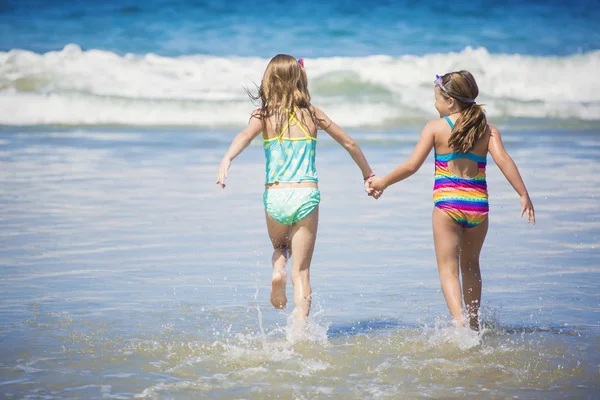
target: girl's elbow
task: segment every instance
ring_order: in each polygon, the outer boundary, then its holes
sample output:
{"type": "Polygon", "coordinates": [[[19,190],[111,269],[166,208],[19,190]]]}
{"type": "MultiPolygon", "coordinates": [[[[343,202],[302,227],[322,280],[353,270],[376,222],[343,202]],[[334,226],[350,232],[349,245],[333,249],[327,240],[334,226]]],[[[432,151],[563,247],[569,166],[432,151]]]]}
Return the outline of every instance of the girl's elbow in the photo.
{"type": "Polygon", "coordinates": [[[358,148],[358,145],[354,139],[350,138],[348,138],[343,142],[343,146],[346,150],[350,151],[354,150],[358,148]]]}
{"type": "Polygon", "coordinates": [[[506,155],[507,156],[503,156],[495,158],[494,161],[498,167],[502,169],[503,168],[509,165],[513,162],[512,158],[510,156],[506,155]]]}
{"type": "Polygon", "coordinates": [[[239,142],[246,146],[251,142],[253,138],[252,135],[246,132],[241,132],[236,139],[239,142]]]}
{"type": "Polygon", "coordinates": [[[410,163],[407,163],[405,167],[406,167],[407,172],[411,175],[415,174],[418,170],[420,166],[416,163],[408,162],[410,163]]]}

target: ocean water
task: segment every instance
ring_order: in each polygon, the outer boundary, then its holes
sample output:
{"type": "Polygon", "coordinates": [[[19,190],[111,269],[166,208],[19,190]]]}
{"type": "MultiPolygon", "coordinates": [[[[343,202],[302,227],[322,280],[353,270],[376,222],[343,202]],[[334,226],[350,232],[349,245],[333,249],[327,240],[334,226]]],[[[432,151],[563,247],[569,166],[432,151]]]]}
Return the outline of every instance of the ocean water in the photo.
{"type": "MultiPolygon", "coordinates": [[[[272,399],[521,398],[530,399],[597,398],[600,373],[600,222],[597,215],[600,194],[599,131],[577,130],[530,131],[501,125],[508,149],[518,164],[537,208],[537,226],[520,221],[518,198],[490,159],[488,171],[491,207],[490,230],[482,255],[484,331],[481,335],[448,327],[448,314],[438,280],[430,226],[433,177],[432,157],[412,179],[388,190],[378,202],[364,195],[360,173],[344,150],[324,135],[318,140],[318,166],[322,196],[319,233],[311,271],[314,299],[309,332],[301,335],[289,319],[291,310],[277,311],[269,303],[271,249],[266,232],[262,204],[263,154],[256,142],[234,161],[225,191],[213,184],[217,164],[235,131],[207,131],[128,129],[4,128],[1,133],[0,173],[2,217],[0,221],[0,342],[0,393],[6,398],[272,399]]],[[[387,171],[409,154],[419,133],[409,130],[371,132],[351,131],[378,173],[387,171]]]]}
{"type": "Polygon", "coordinates": [[[416,2],[410,1],[368,3],[356,1],[313,2],[268,1],[259,3],[179,0],[78,2],[21,0],[4,2],[0,9],[0,125],[59,125],[76,126],[117,125],[222,128],[241,127],[247,122],[249,103],[245,88],[253,89],[260,80],[269,58],[281,52],[304,58],[314,103],[323,107],[346,127],[367,128],[400,127],[434,117],[432,85],[435,75],[464,68],[473,72],[480,86],[479,102],[489,105],[489,115],[499,119],[529,118],[566,120],[575,125],[596,125],[600,117],[600,81],[597,72],[600,61],[600,8],[597,0],[570,2],[527,2],[454,1],[451,7],[443,1],[416,2]]]}
{"type": "Polygon", "coordinates": [[[600,9],[598,1],[493,2],[485,0],[445,2],[270,1],[254,4],[239,1],[169,0],[84,2],[11,0],[0,2],[0,372],[0,397],[10,399],[275,399],[507,399],[597,399],[600,388],[600,78],[600,9]],[[489,158],[490,230],[482,253],[483,299],[481,334],[451,328],[437,273],[431,230],[433,162],[431,157],[413,178],[388,190],[378,202],[364,195],[360,173],[345,151],[321,132],[317,160],[322,198],[318,238],[311,270],[314,298],[308,332],[297,329],[288,310],[274,310],[269,302],[271,252],[261,203],[264,162],[260,143],[254,142],[233,164],[225,191],[213,184],[219,159],[254,107],[244,90],[259,82],[269,58],[280,51],[304,58],[313,100],[357,140],[377,173],[387,172],[408,156],[425,121],[434,117],[432,84],[435,74],[465,68],[475,73],[490,121],[501,129],[506,146],[518,165],[536,206],[537,226],[519,220],[518,197],[489,158]]]}
{"type": "Polygon", "coordinates": [[[193,54],[207,54],[219,56],[269,57],[281,51],[308,58],[337,56],[358,57],[379,54],[395,56],[455,52],[467,47],[486,47],[491,53],[518,54],[538,56],[565,56],[597,50],[600,46],[600,35],[597,25],[600,15],[597,0],[580,0],[569,3],[561,1],[506,1],[501,4],[490,0],[455,0],[452,4],[439,0],[421,2],[412,0],[364,2],[354,0],[312,1],[282,1],[268,0],[255,4],[242,1],[194,0],[141,0],[90,2],[27,0],[10,0],[2,2],[0,18],[4,35],[0,39],[0,50],[20,48],[40,53],[59,49],[68,43],[76,43],[85,49],[102,49],[116,53],[155,54],[171,57],[193,54]]]}

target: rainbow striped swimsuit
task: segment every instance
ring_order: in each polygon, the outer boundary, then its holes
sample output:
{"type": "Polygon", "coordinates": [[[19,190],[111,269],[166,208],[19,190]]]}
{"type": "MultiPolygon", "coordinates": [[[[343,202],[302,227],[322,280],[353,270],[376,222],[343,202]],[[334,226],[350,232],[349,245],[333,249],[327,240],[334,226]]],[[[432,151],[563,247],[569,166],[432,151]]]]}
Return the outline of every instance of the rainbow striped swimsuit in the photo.
{"type": "MultiPolygon", "coordinates": [[[[435,166],[434,205],[445,212],[464,228],[473,228],[485,220],[489,211],[486,177],[486,158],[472,153],[460,153],[456,152],[449,154],[435,154],[435,166]],[[466,158],[478,163],[478,174],[471,178],[462,178],[455,175],[447,168],[450,160],[466,158]]],[[[453,129],[453,123],[448,117],[444,117],[453,129]]]]}

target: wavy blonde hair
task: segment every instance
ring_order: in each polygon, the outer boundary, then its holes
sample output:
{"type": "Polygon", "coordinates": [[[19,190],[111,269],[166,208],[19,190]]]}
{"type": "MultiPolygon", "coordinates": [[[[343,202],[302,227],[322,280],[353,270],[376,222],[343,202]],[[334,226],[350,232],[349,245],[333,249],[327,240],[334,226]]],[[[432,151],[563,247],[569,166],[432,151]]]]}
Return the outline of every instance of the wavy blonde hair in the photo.
{"type": "Polygon", "coordinates": [[[475,100],[479,93],[478,86],[472,74],[464,70],[455,72],[451,72],[442,76],[443,90],[440,90],[441,95],[447,99],[451,97],[455,100],[459,107],[460,113],[448,142],[449,146],[458,151],[464,153],[469,152],[478,140],[484,135],[487,130],[487,120],[483,106],[475,103],[475,100]]]}
{"type": "MultiPolygon", "coordinates": [[[[275,132],[281,132],[289,117],[289,113],[297,109],[307,109],[314,124],[318,127],[318,120],[311,105],[311,97],[308,88],[308,80],[305,70],[293,56],[283,54],[279,54],[272,58],[266,68],[256,96],[248,92],[249,96],[255,100],[260,100],[260,112],[258,116],[263,121],[263,132],[266,132],[266,125],[268,118],[275,116],[275,132]]],[[[304,124],[304,112],[298,116],[304,124]]]]}

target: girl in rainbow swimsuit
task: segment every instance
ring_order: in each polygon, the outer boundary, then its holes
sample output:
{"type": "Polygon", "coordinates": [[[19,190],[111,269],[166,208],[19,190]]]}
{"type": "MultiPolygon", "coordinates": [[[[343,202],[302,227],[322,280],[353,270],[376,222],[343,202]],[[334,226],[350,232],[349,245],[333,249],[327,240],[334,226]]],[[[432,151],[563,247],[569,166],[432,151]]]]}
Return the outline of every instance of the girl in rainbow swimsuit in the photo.
{"type": "Polygon", "coordinates": [[[232,160],[242,152],[261,131],[266,161],[266,178],[263,198],[268,232],[274,249],[272,259],[273,266],[271,302],[275,308],[285,308],[287,301],[285,290],[286,282],[286,263],[291,256],[292,262],[292,281],[294,289],[294,300],[295,316],[302,319],[308,316],[311,303],[310,266],[316,239],[320,198],[315,160],[316,154],[317,132],[321,128],[346,149],[361,170],[366,192],[377,198],[382,194],[368,187],[367,180],[374,175],[358,144],[322,111],[311,104],[307,77],[302,59],[297,60],[292,56],[280,54],[271,59],[265,71],[256,99],[261,101],[261,106],[252,113],[248,126],[234,138],[219,167],[216,183],[223,187],[232,160]]]}
{"type": "Polygon", "coordinates": [[[469,71],[459,71],[446,74],[434,80],[435,106],[441,117],[426,124],[410,157],[386,176],[370,178],[369,183],[371,188],[381,192],[391,185],[409,177],[419,169],[433,147],[435,151],[434,205],[432,219],[435,250],[442,289],[450,312],[456,324],[464,326],[468,322],[471,329],[479,330],[479,311],[482,284],[480,272],[479,257],[488,229],[488,198],[486,178],[486,158],[488,151],[506,178],[520,196],[521,208],[521,217],[526,214],[528,221],[535,224],[534,208],[516,165],[505,149],[499,132],[496,127],[488,124],[483,108],[475,100],[479,92],[475,79],[469,71]],[[458,274],[460,270],[462,277],[462,291],[458,274]],[[464,297],[465,314],[461,303],[464,297]]]}

